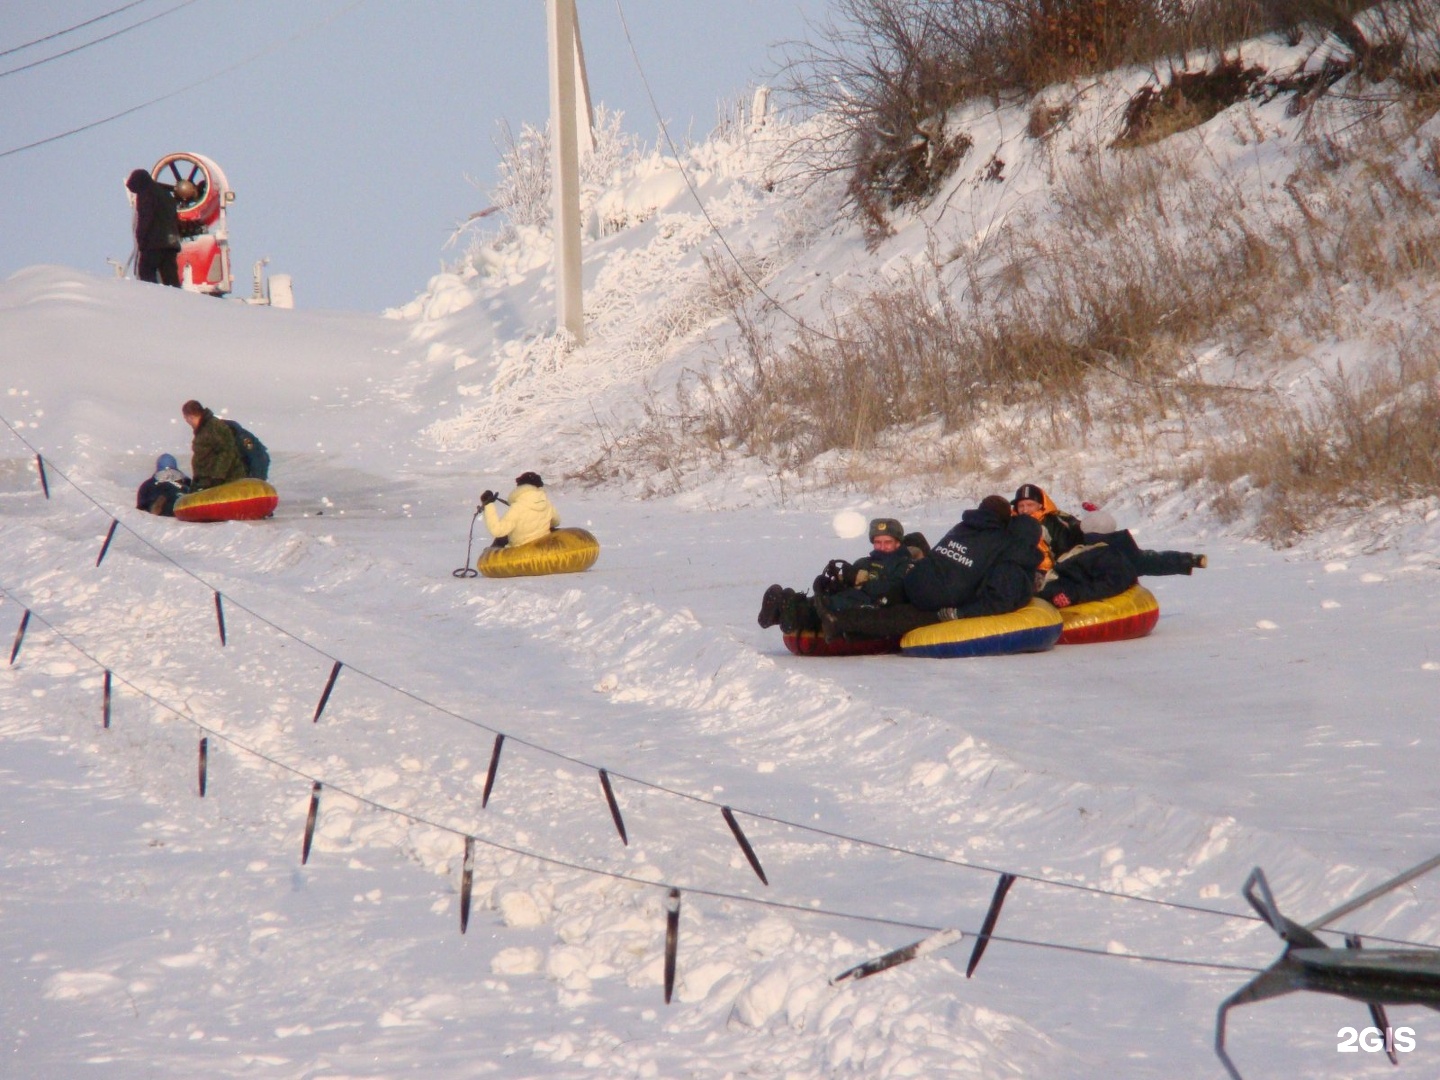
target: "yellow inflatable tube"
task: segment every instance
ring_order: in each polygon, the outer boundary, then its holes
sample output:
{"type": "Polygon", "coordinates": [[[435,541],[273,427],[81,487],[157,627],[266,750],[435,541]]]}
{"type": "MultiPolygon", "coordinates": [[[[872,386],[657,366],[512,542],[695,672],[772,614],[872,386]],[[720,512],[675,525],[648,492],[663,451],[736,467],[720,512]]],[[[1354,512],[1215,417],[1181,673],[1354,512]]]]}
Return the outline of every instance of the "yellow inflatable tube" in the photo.
{"type": "Polygon", "coordinates": [[[1032,598],[1027,606],[1008,614],[954,619],[923,626],[909,632],[899,642],[903,655],[936,658],[976,657],[1048,650],[1056,644],[1062,629],[1062,619],[1058,610],[1040,598],[1032,598]]]}
{"type": "Polygon", "coordinates": [[[584,528],[560,528],[539,539],[523,545],[485,548],[478,560],[477,569],[481,575],[491,578],[501,578],[582,572],[593,565],[598,558],[600,547],[597,539],[584,528]]]}

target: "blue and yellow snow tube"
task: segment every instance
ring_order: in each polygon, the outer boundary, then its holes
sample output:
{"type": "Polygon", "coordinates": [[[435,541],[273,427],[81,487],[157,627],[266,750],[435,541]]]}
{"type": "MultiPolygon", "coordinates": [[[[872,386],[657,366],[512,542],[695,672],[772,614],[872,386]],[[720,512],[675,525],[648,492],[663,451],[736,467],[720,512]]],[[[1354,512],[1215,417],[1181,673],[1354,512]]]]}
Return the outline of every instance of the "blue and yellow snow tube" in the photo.
{"type": "Polygon", "coordinates": [[[904,655],[934,658],[960,658],[1044,651],[1053,647],[1060,636],[1063,624],[1060,612],[1047,602],[1034,597],[1027,606],[1009,614],[956,619],[920,627],[907,633],[900,641],[900,650],[904,655]]]}
{"type": "Polygon", "coordinates": [[[177,499],[173,511],[175,519],[192,522],[207,522],[262,519],[271,515],[278,504],[278,495],[275,488],[265,481],[253,478],[245,478],[187,494],[177,499]]]}
{"type": "Polygon", "coordinates": [[[491,578],[500,578],[582,572],[593,565],[598,558],[600,547],[597,539],[584,528],[560,528],[537,540],[519,546],[487,547],[478,558],[477,569],[481,575],[491,578]]]}
{"type": "Polygon", "coordinates": [[[1160,614],[1158,600],[1146,589],[1138,584],[1113,597],[1074,605],[1060,610],[1063,626],[1059,644],[1077,644],[1110,642],[1138,638],[1148,635],[1157,623],[1160,614]]]}

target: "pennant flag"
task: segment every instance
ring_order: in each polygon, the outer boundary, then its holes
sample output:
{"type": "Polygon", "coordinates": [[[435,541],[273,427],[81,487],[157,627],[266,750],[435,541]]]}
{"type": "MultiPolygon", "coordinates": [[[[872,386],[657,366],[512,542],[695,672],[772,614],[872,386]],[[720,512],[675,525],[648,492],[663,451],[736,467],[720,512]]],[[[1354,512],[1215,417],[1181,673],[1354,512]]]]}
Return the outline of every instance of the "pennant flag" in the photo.
{"type": "Polygon", "coordinates": [[[302,849],[302,865],[307,863],[311,848],[318,811],[318,806],[322,785],[320,781],[314,781],[304,834],[302,849]]]}
{"type": "Polygon", "coordinates": [[[42,455],[36,454],[36,461],[39,477],[45,497],[48,501],[50,495],[46,473],[42,455]]]}
{"type": "Polygon", "coordinates": [[[199,740],[198,759],[198,791],[199,797],[204,798],[206,794],[207,786],[208,756],[208,737],[203,737],[199,740]]]}
{"type": "Polygon", "coordinates": [[[496,778],[501,751],[505,738],[504,734],[497,734],[495,739],[486,779],[482,795],[482,808],[486,808],[496,778]]]}
{"type": "Polygon", "coordinates": [[[227,640],[226,635],[226,629],[221,595],[217,589],[214,593],[214,601],[220,639],[223,648],[226,644],[227,640]]]}
{"type": "Polygon", "coordinates": [[[724,806],[721,811],[725,820],[751,867],[762,882],[768,886],[768,880],[762,868],[757,856],[738,823],[730,807],[724,806]]]}
{"type": "Polygon", "coordinates": [[[312,719],[312,724],[318,721],[328,701],[342,667],[342,662],[337,660],[334,664],[312,719]]]}
{"type": "Polygon", "coordinates": [[[473,874],[474,838],[466,835],[464,850],[460,899],[460,932],[465,935],[468,925],[471,902],[473,874]]]}
{"type": "Polygon", "coordinates": [[[666,903],[667,917],[664,964],[664,998],[667,1005],[671,1003],[675,976],[678,945],[678,930],[681,899],[678,888],[671,887],[666,903]]]}
{"type": "Polygon", "coordinates": [[[118,525],[118,519],[111,518],[112,520],[103,543],[96,560],[95,566],[99,567],[107,552],[112,540],[118,525]]]}
{"type": "Polygon", "coordinates": [[[998,918],[1007,893],[1015,879],[1014,875],[1002,872],[966,969],[966,978],[972,976],[985,950],[998,918]]]}
{"type": "Polygon", "coordinates": [[[111,718],[112,692],[112,672],[108,668],[104,672],[103,688],[102,727],[109,730],[111,718]]]}
{"type": "Polygon", "coordinates": [[[9,659],[9,663],[13,666],[22,644],[31,614],[30,610],[27,607],[23,612],[12,647],[9,659]]]}
{"type": "Polygon", "coordinates": [[[851,979],[862,979],[923,956],[961,940],[962,931],[947,928],[924,939],[886,953],[881,956],[846,970],[829,981],[833,985],[851,979]]]}
{"type": "Polygon", "coordinates": [[[623,844],[628,845],[628,838],[621,814],[606,770],[600,768],[599,773],[600,782],[614,822],[623,844]]]}

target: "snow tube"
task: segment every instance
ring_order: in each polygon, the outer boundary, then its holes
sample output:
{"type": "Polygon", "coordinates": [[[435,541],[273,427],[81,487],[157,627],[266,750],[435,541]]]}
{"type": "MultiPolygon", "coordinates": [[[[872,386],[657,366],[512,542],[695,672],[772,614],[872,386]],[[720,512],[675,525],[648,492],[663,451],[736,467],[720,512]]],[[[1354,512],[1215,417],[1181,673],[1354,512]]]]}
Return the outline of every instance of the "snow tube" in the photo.
{"type": "Polygon", "coordinates": [[[1138,638],[1148,635],[1157,623],[1160,614],[1157,599],[1146,589],[1138,584],[1111,598],[1073,605],[1059,611],[1064,624],[1058,644],[1079,644],[1109,642],[1138,638]]]}
{"type": "Polygon", "coordinates": [[[598,540],[584,528],[560,528],[537,540],[519,546],[487,547],[481,554],[476,565],[480,575],[491,578],[500,578],[580,572],[594,565],[600,550],[598,540]]]}
{"type": "Polygon", "coordinates": [[[900,651],[907,656],[938,658],[976,657],[1048,650],[1054,646],[1062,631],[1062,619],[1059,611],[1045,601],[1034,597],[1027,606],[1009,614],[956,619],[923,626],[909,632],[900,640],[900,651]]]}
{"type": "Polygon", "coordinates": [[[246,478],[187,494],[177,499],[173,512],[176,519],[191,522],[210,522],[236,520],[254,520],[271,516],[278,503],[278,492],[268,482],[252,478],[246,478]]]}
{"type": "Polygon", "coordinates": [[[841,637],[828,643],[819,631],[801,630],[783,636],[785,647],[793,654],[800,656],[850,656],[873,655],[896,652],[900,643],[898,638],[841,637]]]}

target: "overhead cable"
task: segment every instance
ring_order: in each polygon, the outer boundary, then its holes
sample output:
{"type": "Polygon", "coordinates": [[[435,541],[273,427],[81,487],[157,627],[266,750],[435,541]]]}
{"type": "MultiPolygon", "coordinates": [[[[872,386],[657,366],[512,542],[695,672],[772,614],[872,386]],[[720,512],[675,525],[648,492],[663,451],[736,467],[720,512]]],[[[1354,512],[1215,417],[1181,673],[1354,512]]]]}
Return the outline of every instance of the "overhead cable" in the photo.
{"type": "Polygon", "coordinates": [[[640,61],[620,0],[616,0],[616,8],[632,59],[645,91],[661,133],[675,160],[680,174],[705,220],[740,272],[761,296],[802,331],[832,342],[856,345],[864,343],[823,332],[811,326],[799,317],[793,314],[762,285],[742,262],[710,215],[685,166],[679,151],[670,135],[640,61]]]}
{"type": "Polygon", "coordinates": [[[130,0],[132,1],[102,14],[65,28],[10,48],[0,51],[0,57],[6,56],[60,37],[121,13],[142,3],[147,0],[130,0]]]}
{"type": "MultiPolygon", "coordinates": [[[[818,907],[812,902],[785,901],[646,878],[492,840],[412,810],[389,805],[359,792],[329,782],[201,722],[105,667],[104,663],[40,614],[33,617],[72,650],[113,675],[113,680],[213,739],[327,791],[344,796],[369,809],[466,839],[503,853],[528,858],[548,866],[647,887],[679,889],[690,895],[813,917],[838,919],[873,925],[935,933],[947,929],[937,925],[858,912],[818,907]]],[[[1116,951],[1102,948],[992,934],[985,935],[992,941],[1091,956],[1190,968],[1257,973],[1262,969],[1249,965],[1116,951]]],[[[0,581],[0,594],[34,611],[11,588],[0,581]]],[[[974,930],[962,932],[973,939],[981,935],[974,930]]]]}
{"type": "MultiPolygon", "coordinates": [[[[226,594],[229,604],[280,635],[333,662],[332,679],[342,665],[357,676],[443,716],[479,730],[501,736],[520,746],[586,770],[606,772],[607,776],[706,807],[729,810],[759,820],[809,834],[937,864],[989,874],[1007,873],[1027,882],[1123,901],[1132,901],[1161,908],[1242,921],[1262,921],[1257,915],[1108,889],[1067,880],[1014,871],[836,831],[742,807],[726,807],[712,799],[594,763],[521,736],[510,734],[423,697],[382,677],[352,665],[226,594]]],[[[220,592],[213,584],[119,520],[97,500],[52,462],[49,469],[93,506],[105,513],[149,550],[217,596],[220,592]]],[[[0,423],[41,460],[44,456],[2,415],[0,423]]],[[[1418,943],[1372,936],[1373,940],[1409,945],[1418,943]]],[[[1342,913],[1331,913],[1332,920],[1342,913]]]]}
{"type": "Polygon", "coordinates": [[[146,18],[129,26],[55,54],[0,72],[0,78],[38,67],[50,62],[71,55],[120,36],[192,5],[199,0],[184,0],[174,7],[146,18]]]}
{"type": "Polygon", "coordinates": [[[189,92],[227,76],[235,71],[272,54],[300,39],[322,29],[361,5],[366,0],[355,0],[328,16],[275,43],[205,77],[173,91],[161,95],[108,116],[35,141],[0,151],[0,160],[96,128],[189,92]]]}

